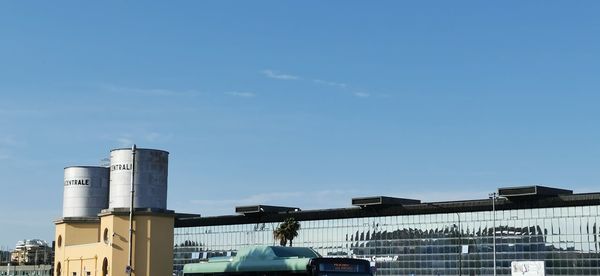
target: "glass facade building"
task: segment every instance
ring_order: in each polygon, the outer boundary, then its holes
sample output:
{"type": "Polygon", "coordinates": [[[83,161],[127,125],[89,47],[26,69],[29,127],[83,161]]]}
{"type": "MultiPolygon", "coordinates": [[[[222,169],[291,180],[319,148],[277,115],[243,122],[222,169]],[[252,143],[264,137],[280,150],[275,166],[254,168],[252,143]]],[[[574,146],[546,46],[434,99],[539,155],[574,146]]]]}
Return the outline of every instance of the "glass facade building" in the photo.
{"type": "Polygon", "coordinates": [[[302,224],[299,234],[293,241],[293,245],[311,247],[324,256],[338,256],[368,259],[376,266],[376,275],[493,275],[495,254],[497,275],[511,275],[511,261],[544,261],[546,275],[600,275],[600,214],[600,194],[575,194],[563,196],[516,198],[500,198],[492,205],[492,200],[482,200],[369,207],[244,215],[187,219],[183,218],[176,221],[174,259],[175,271],[181,270],[184,264],[208,257],[234,255],[240,247],[255,245],[278,245],[273,236],[273,230],[287,217],[295,217],[302,224]]]}

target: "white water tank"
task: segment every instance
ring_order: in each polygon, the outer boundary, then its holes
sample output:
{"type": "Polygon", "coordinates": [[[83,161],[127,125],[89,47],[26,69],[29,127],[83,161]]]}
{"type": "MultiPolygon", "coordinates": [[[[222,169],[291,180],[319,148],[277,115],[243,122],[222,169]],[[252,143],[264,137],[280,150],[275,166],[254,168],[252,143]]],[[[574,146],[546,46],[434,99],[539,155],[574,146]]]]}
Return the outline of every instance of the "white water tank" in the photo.
{"type": "Polygon", "coordinates": [[[109,169],[105,167],[87,166],[73,166],[64,168],[64,183],[63,206],[63,217],[96,217],[102,209],[106,209],[108,205],[109,183],[109,169]]]}
{"type": "MultiPolygon", "coordinates": [[[[134,208],[152,208],[166,210],[167,206],[168,151],[137,148],[135,154],[134,208]]],[[[110,185],[109,208],[129,208],[131,197],[130,191],[131,185],[131,177],[133,166],[132,157],[132,148],[124,148],[111,150],[110,163],[110,185]]]]}

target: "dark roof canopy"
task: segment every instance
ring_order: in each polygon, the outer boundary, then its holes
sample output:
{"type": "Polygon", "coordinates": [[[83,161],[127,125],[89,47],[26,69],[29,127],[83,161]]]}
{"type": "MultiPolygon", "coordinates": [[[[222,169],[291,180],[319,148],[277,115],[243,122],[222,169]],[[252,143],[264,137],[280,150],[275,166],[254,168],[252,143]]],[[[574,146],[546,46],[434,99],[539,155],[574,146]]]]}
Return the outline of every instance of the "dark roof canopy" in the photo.
{"type": "Polygon", "coordinates": [[[545,197],[563,195],[568,195],[573,194],[572,190],[561,189],[543,186],[536,185],[534,186],[526,186],[512,187],[498,188],[498,195],[504,197],[510,198],[531,197],[545,197]]]}
{"type": "Polygon", "coordinates": [[[401,198],[382,196],[375,196],[373,197],[364,197],[352,198],[352,205],[362,207],[372,206],[399,205],[403,205],[418,204],[422,202],[420,200],[401,198]]]}
{"type": "MultiPolygon", "coordinates": [[[[397,201],[389,197],[372,197],[367,199],[389,204],[378,204],[376,208],[361,208],[357,207],[345,208],[301,211],[297,208],[263,205],[245,206],[242,215],[230,215],[210,217],[195,217],[188,214],[184,216],[176,216],[175,227],[186,227],[220,225],[228,225],[273,222],[281,222],[287,218],[292,217],[299,221],[352,218],[407,215],[487,211],[492,211],[492,199],[486,199],[439,202],[421,202],[417,200],[401,199],[397,201]]],[[[574,194],[570,190],[566,190],[539,186],[530,186],[526,187],[517,187],[499,188],[500,197],[495,199],[495,206],[497,210],[505,210],[577,206],[600,205],[600,193],[574,194]],[[524,196],[528,200],[517,200],[524,196]]]]}
{"type": "Polygon", "coordinates": [[[247,215],[251,214],[264,213],[272,213],[289,212],[293,212],[300,211],[300,209],[295,207],[274,206],[268,205],[252,205],[248,206],[239,206],[235,207],[235,212],[241,214],[247,215]]]}

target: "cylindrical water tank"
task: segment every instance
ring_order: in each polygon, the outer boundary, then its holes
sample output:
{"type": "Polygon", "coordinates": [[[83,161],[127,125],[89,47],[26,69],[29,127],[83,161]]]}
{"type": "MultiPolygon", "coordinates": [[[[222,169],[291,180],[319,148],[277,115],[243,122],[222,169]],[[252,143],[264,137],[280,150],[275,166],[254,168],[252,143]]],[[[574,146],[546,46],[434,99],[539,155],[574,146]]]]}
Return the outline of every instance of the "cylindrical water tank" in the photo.
{"type": "Polygon", "coordinates": [[[85,166],[72,166],[64,168],[64,184],[63,207],[63,217],[96,217],[101,210],[108,208],[109,180],[109,169],[105,167],[85,166]]]}
{"type": "MultiPolygon", "coordinates": [[[[150,149],[135,149],[135,167],[134,196],[134,208],[153,208],[167,210],[167,204],[168,151],[150,149]]],[[[132,148],[125,148],[111,150],[110,165],[110,185],[109,208],[129,208],[131,197],[130,191],[131,183],[131,175],[133,167],[132,157],[132,148]]]]}

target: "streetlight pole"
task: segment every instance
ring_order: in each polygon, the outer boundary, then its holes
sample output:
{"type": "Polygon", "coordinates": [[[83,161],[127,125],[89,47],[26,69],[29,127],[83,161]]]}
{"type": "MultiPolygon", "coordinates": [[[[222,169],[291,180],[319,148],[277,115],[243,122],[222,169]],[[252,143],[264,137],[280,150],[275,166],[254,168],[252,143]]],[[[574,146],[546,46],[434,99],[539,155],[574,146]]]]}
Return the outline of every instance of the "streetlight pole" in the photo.
{"type": "Polygon", "coordinates": [[[132,274],[132,256],[133,252],[132,248],[133,244],[133,231],[134,233],[133,224],[134,209],[135,187],[135,173],[136,151],[136,145],[134,144],[131,149],[132,153],[131,181],[130,186],[130,201],[129,224],[129,228],[128,251],[128,258],[126,270],[126,274],[132,274]]]}
{"type": "Polygon", "coordinates": [[[497,194],[498,193],[494,192],[489,194],[492,200],[493,223],[493,230],[492,228],[493,236],[493,275],[496,276],[496,227],[496,218],[495,201],[497,197],[497,194]]]}

